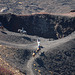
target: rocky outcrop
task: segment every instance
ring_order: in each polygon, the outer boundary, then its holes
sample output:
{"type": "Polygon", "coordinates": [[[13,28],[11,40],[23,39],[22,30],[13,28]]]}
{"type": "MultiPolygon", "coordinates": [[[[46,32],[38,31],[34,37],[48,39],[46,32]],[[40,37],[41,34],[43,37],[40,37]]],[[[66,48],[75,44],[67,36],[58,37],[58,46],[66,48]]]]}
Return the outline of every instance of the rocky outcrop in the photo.
{"type": "Polygon", "coordinates": [[[16,15],[12,14],[8,13],[10,14],[0,14],[0,22],[2,22],[3,26],[10,31],[17,32],[18,29],[24,27],[24,28],[27,32],[28,35],[35,35],[46,38],[54,38],[55,39],[64,37],[68,35],[75,30],[75,17],[64,16],[58,15],[45,14],[41,14],[27,15],[16,15]]]}

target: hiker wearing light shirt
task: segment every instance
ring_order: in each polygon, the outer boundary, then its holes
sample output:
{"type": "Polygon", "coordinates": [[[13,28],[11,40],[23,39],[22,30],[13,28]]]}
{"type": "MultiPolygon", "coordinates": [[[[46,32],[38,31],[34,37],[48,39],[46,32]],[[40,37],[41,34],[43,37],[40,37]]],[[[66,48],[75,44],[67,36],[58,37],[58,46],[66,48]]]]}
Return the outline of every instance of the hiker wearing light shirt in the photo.
{"type": "Polygon", "coordinates": [[[40,41],[41,40],[37,39],[38,48],[40,49],[40,41]]]}

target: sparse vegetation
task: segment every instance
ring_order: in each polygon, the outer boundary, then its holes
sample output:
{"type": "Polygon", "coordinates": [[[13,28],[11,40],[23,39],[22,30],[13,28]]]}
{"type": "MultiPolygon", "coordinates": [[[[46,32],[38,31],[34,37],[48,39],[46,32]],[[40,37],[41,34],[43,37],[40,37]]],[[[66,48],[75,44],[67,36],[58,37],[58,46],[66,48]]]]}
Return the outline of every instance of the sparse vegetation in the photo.
{"type": "Polygon", "coordinates": [[[0,75],[13,75],[15,74],[5,68],[1,66],[0,67],[0,75]]]}

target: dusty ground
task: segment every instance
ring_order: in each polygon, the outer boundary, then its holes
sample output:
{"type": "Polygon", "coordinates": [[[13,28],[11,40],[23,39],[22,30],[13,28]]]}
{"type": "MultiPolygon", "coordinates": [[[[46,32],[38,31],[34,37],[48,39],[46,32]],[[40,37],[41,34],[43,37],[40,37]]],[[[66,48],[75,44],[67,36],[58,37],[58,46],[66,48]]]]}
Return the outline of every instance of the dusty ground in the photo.
{"type": "MultiPolygon", "coordinates": [[[[73,52],[75,48],[74,45],[75,45],[75,32],[72,33],[72,34],[64,38],[58,40],[55,40],[55,41],[50,41],[48,39],[45,39],[40,37],[40,40],[41,40],[41,46],[43,46],[43,48],[41,48],[41,50],[36,54],[36,56],[34,57],[32,56],[32,54],[37,49],[37,44],[36,41],[34,42],[35,43],[29,44],[28,43],[27,44],[25,43],[25,44],[16,44],[16,43],[10,42],[9,41],[8,42],[4,40],[0,41],[0,44],[2,44],[0,47],[0,55],[1,55],[1,59],[4,60],[9,63],[11,66],[13,66],[13,68],[18,69],[19,71],[20,72],[27,75],[39,75],[38,70],[40,70],[42,72],[40,73],[41,75],[49,75],[49,71],[50,71],[50,73],[53,73],[53,75],[60,75],[60,73],[63,75],[65,73],[66,75],[71,74],[74,75],[74,71],[73,70],[74,70],[74,67],[71,66],[75,66],[72,63],[74,62],[73,56],[74,57],[74,54],[73,54],[74,52],[73,52]],[[72,55],[69,57],[68,56],[64,56],[64,55],[62,51],[63,50],[65,52],[69,51],[70,53],[69,55],[72,55]],[[60,63],[62,63],[62,64],[60,64],[62,68],[58,67],[60,69],[60,72],[58,71],[56,72],[56,70],[57,68],[56,65],[59,66],[59,60],[60,60],[60,63]],[[59,53],[61,53],[62,57],[65,57],[65,59],[62,58],[62,59],[60,60],[60,54],[59,53]],[[66,64],[68,64],[68,61],[69,61],[70,65],[66,66],[66,64]],[[70,72],[66,72],[66,71],[64,71],[66,67],[67,71],[70,71],[70,72]],[[63,70],[63,66],[65,66],[64,70],[63,70]],[[68,69],[68,67],[73,67],[68,69]],[[65,64],[63,62],[67,62],[65,64]],[[42,73],[43,71],[45,71],[44,73],[42,73]],[[70,52],[70,50],[73,50],[70,52]],[[54,55],[51,54],[54,53],[54,55]],[[41,64],[41,63],[44,63],[44,64],[41,64]],[[2,45],[4,45],[3,47],[2,45]],[[34,64],[36,65],[34,66],[34,64]],[[62,64],[64,65],[62,66],[62,64]],[[43,66],[45,66],[44,68],[43,66]],[[70,71],[71,69],[72,71],[70,71]],[[35,62],[35,61],[37,61],[35,62]],[[42,65],[44,65],[42,66],[42,65]],[[53,66],[55,66],[53,67],[53,66]],[[33,67],[33,69],[32,68],[33,67]],[[47,69],[45,70],[45,69],[47,69]],[[46,70],[48,70],[46,71],[46,70]],[[16,45],[15,44],[16,44],[16,45]],[[52,56],[51,56],[52,55],[52,56]],[[46,59],[45,58],[46,58],[46,59]],[[42,61],[43,60],[43,61],[42,61]],[[49,63],[50,63],[50,64],[49,63]],[[56,63],[57,63],[57,64],[56,63]],[[49,65],[48,64],[49,64],[49,65]],[[56,65],[55,65],[56,64],[56,65]],[[71,65],[72,64],[72,65],[71,65]],[[55,67],[55,68],[54,68],[55,67]]],[[[18,37],[17,36],[22,36],[22,34],[19,34],[19,33],[13,33],[13,32],[11,32],[12,33],[14,34],[14,36],[18,37]],[[16,34],[16,35],[15,35],[16,34]]],[[[4,31],[7,32],[7,34],[9,34],[8,36],[10,36],[10,32],[7,31],[4,31]]],[[[33,36],[31,38],[35,38],[36,37],[36,39],[39,37],[33,36]]],[[[4,33],[1,33],[0,35],[4,35],[4,33]]],[[[9,37],[8,39],[12,40],[9,37]]],[[[27,35],[23,35],[23,36],[27,36],[27,35]]],[[[16,38],[16,41],[18,38],[16,38]]],[[[18,41],[19,43],[21,43],[18,41]]],[[[17,73],[18,75],[20,75],[17,73]]],[[[12,37],[12,36],[11,37],[12,37]]],[[[25,39],[26,40],[26,39],[25,39]]],[[[2,63],[1,63],[2,64],[2,63]]],[[[12,69],[12,68],[11,68],[12,69]]],[[[12,70],[13,71],[13,70],[12,70]]]]}
{"type": "MultiPolygon", "coordinates": [[[[75,75],[75,63],[74,65],[75,59],[75,28],[72,33],[65,37],[60,39],[55,40],[52,38],[49,39],[37,36],[28,35],[12,32],[11,32],[7,30],[5,28],[3,32],[0,28],[0,66],[2,66],[10,71],[14,73],[14,75],[75,75]],[[36,53],[35,57],[32,56],[32,53],[36,51],[37,47],[37,42],[35,41],[39,38],[41,41],[41,49],[40,51],[36,53]]],[[[40,14],[47,13],[45,14],[59,15],[71,17],[75,17],[75,12],[70,12],[71,10],[75,10],[75,0],[42,0],[25,0],[0,0],[0,13],[8,13],[21,14],[22,16],[28,14],[33,14],[37,13],[40,14]]],[[[3,22],[1,19],[0,20],[3,22]]]]}
{"type": "Polygon", "coordinates": [[[61,1],[57,0],[36,0],[38,1],[32,0],[5,0],[7,1],[3,0],[0,0],[0,12],[3,13],[9,13],[22,14],[30,14],[39,12],[43,12],[56,13],[66,13],[72,11],[70,10],[75,10],[75,0],[59,0],[61,1]]]}
{"type": "MultiPolygon", "coordinates": [[[[0,55],[0,74],[1,72],[1,68],[3,70],[1,67],[2,67],[8,70],[9,71],[13,73],[11,74],[18,75],[23,75],[23,74],[19,72],[20,71],[16,69],[9,65],[11,64],[7,63],[5,60],[4,61],[0,55]]],[[[6,47],[1,45],[0,44],[0,51],[2,46],[2,49],[6,47]]],[[[4,71],[4,72],[5,72],[6,71],[4,71]]],[[[7,74],[6,73],[6,75],[7,75],[7,74]]]]}

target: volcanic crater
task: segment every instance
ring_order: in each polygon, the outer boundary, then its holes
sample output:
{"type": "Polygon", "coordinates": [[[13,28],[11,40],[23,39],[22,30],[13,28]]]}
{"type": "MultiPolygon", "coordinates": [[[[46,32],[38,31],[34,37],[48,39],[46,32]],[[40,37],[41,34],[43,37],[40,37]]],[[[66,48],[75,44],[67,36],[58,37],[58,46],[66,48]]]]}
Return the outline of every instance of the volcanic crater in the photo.
{"type": "Polygon", "coordinates": [[[10,31],[14,32],[18,32],[18,29],[21,29],[22,27],[26,30],[28,35],[34,35],[39,36],[45,38],[51,38],[56,39],[64,37],[72,33],[75,29],[75,17],[68,16],[56,15],[44,13],[40,14],[42,13],[38,14],[40,13],[36,14],[28,15],[16,15],[9,13],[7,14],[0,14],[0,20],[5,28],[10,31]]]}
{"type": "Polygon", "coordinates": [[[13,67],[13,68],[18,70],[18,72],[14,71],[12,71],[14,74],[19,75],[51,75],[74,75],[74,62],[75,44],[75,17],[73,16],[65,15],[65,14],[63,15],[59,14],[61,15],[46,13],[40,13],[29,15],[20,15],[8,13],[6,14],[0,14],[0,21],[2,24],[4,28],[4,30],[0,29],[0,55],[2,59],[3,59],[13,67]],[[18,29],[22,29],[23,27],[26,32],[27,30],[27,34],[20,34],[18,31],[18,29]],[[37,47],[37,39],[40,39],[40,47],[41,47],[39,51],[37,52],[36,53],[37,47]],[[35,57],[32,56],[32,53],[35,52],[35,57]]]}

